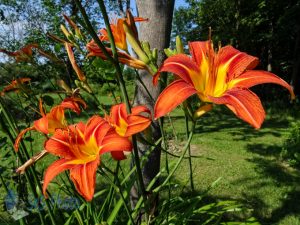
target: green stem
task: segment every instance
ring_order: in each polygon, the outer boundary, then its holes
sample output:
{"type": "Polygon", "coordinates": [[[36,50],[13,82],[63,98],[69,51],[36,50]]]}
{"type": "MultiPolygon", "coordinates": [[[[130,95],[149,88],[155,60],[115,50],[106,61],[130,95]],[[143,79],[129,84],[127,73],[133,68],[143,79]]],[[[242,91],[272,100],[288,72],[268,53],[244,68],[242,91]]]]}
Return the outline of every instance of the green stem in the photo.
{"type": "MultiPolygon", "coordinates": [[[[125,84],[120,66],[118,62],[118,58],[116,46],[114,41],[113,36],[109,22],[109,20],[103,0],[97,0],[98,2],[103,16],[107,31],[112,50],[114,60],[114,64],[116,69],[116,74],[118,83],[126,105],[127,113],[131,114],[131,109],[128,94],[126,90],[125,84]]],[[[147,198],[145,186],[143,180],[142,170],[141,169],[139,155],[138,153],[137,140],[134,134],[132,137],[133,148],[134,150],[134,156],[135,162],[137,169],[138,181],[141,192],[143,197],[146,210],[147,215],[149,211],[148,209],[147,202],[147,198]]]]}
{"type": "MultiPolygon", "coordinates": [[[[7,135],[8,136],[10,141],[13,146],[14,143],[14,138],[10,131],[9,130],[6,126],[5,122],[3,120],[2,115],[0,115],[0,122],[2,127],[4,131],[7,135]]],[[[30,189],[33,194],[35,199],[39,198],[38,197],[38,196],[35,189],[31,179],[30,178],[30,171],[26,170],[25,173],[26,180],[28,181],[30,189]]],[[[42,225],[45,225],[45,222],[44,217],[41,212],[39,206],[38,208],[38,214],[42,225]]],[[[25,162],[22,155],[21,156],[20,152],[15,153],[20,160],[22,164],[25,162]]],[[[2,111],[0,112],[3,112],[3,107],[1,107],[2,111]]],[[[0,102],[0,107],[1,105],[1,100],[0,102]]]]}
{"type": "MultiPolygon", "coordinates": [[[[14,142],[16,134],[16,123],[13,118],[9,117],[9,116],[6,109],[3,103],[1,98],[0,100],[1,112],[3,113],[8,123],[11,127],[14,132],[14,136],[10,133],[8,127],[6,130],[11,140],[12,144],[14,144],[14,142]]],[[[30,167],[25,173],[26,178],[29,183],[31,190],[34,195],[35,198],[38,198],[38,195],[34,187],[34,184],[30,178],[30,173],[33,177],[35,182],[40,190],[42,190],[41,185],[37,177],[36,172],[34,168],[30,167]]],[[[56,224],[52,210],[48,199],[45,199],[46,206],[52,223],[53,225],[57,225],[56,224]]],[[[30,157],[26,148],[25,144],[21,141],[20,151],[21,149],[25,154],[27,159],[30,158],[30,157]]],[[[23,165],[25,161],[22,156],[19,150],[18,150],[17,154],[23,165]]],[[[39,214],[41,221],[44,221],[44,218],[42,214],[39,214]]],[[[5,124],[2,120],[4,126],[6,125],[5,124]]]]}
{"type": "MultiPolygon", "coordinates": [[[[194,191],[193,173],[192,164],[191,152],[190,143],[188,146],[188,154],[189,166],[189,170],[190,182],[191,190],[194,191]]],[[[189,130],[188,117],[189,116],[185,115],[185,119],[186,131],[186,135],[188,139],[189,136],[189,130]]]]}
{"type": "Polygon", "coordinates": [[[120,195],[123,202],[123,204],[125,207],[125,209],[127,213],[132,224],[134,225],[135,223],[133,219],[132,214],[129,209],[128,207],[122,191],[121,184],[118,176],[118,172],[120,167],[120,165],[119,161],[118,161],[115,173],[115,177],[114,178],[116,183],[119,190],[118,190],[120,195]]]}
{"type": "MultiPolygon", "coordinates": [[[[108,34],[112,49],[113,57],[108,53],[105,47],[98,37],[91,24],[89,20],[85,10],[82,6],[79,0],[75,0],[75,2],[80,11],[82,15],[88,30],[92,37],[95,42],[105,55],[108,60],[112,62],[116,69],[116,76],[124,101],[126,105],[127,113],[131,113],[130,104],[128,94],[126,90],[125,83],[122,76],[122,72],[118,61],[118,57],[116,48],[111,30],[105,6],[103,1],[99,0],[98,1],[104,20],[108,34]]],[[[146,205],[147,198],[146,194],[145,187],[143,180],[142,172],[139,159],[137,144],[136,138],[134,135],[132,138],[134,153],[134,157],[137,170],[138,179],[138,183],[141,190],[145,205],[146,208],[147,204],[146,205]]],[[[146,209],[147,212],[149,211],[146,209]]]]}
{"type": "Polygon", "coordinates": [[[169,174],[168,176],[161,185],[154,189],[153,192],[159,192],[162,188],[163,187],[168,183],[170,179],[174,174],[182,161],[188,149],[188,145],[189,146],[193,136],[195,127],[195,123],[193,123],[193,126],[188,138],[186,145],[185,145],[182,153],[175,166],[169,174]]]}

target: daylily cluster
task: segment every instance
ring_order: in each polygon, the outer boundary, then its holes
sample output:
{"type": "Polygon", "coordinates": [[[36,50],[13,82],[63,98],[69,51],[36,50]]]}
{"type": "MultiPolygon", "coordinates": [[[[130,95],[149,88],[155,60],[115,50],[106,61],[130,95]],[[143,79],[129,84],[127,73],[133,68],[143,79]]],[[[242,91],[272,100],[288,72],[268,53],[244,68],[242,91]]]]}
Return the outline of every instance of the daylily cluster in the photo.
{"type": "MultiPolygon", "coordinates": [[[[143,49],[138,37],[138,32],[136,27],[135,22],[141,22],[149,20],[144,18],[138,17],[133,17],[130,11],[127,10],[126,18],[113,19],[110,25],[114,40],[114,42],[118,50],[117,53],[119,62],[127,65],[137,69],[145,69],[150,71],[147,65],[149,62],[149,58],[143,49]],[[133,50],[138,55],[139,59],[134,57],[129,54],[128,46],[127,42],[130,43],[133,50]]],[[[88,56],[96,56],[102,58],[103,60],[107,60],[107,58],[103,52],[95,42],[96,41],[92,40],[86,46],[89,52],[88,56]]],[[[107,30],[103,28],[104,29],[100,29],[100,34],[99,39],[105,42],[109,42],[109,38],[107,30]]],[[[112,49],[107,47],[106,50],[112,56],[112,49]]]]}
{"type": "Polygon", "coordinates": [[[36,49],[40,55],[51,60],[56,62],[61,63],[62,61],[55,56],[42,50],[39,45],[35,43],[31,43],[14,52],[8,51],[5,49],[0,49],[0,53],[1,52],[9,56],[14,57],[16,62],[31,62],[31,61],[33,57],[33,49],[36,49]]]}
{"type": "Polygon", "coordinates": [[[3,88],[3,89],[0,93],[1,96],[3,96],[6,94],[4,93],[13,92],[11,91],[18,92],[21,88],[22,90],[22,88],[25,83],[28,83],[32,80],[29,78],[18,78],[16,79],[11,81],[11,83],[3,88]]]}
{"type": "Polygon", "coordinates": [[[39,48],[38,44],[28,44],[20,49],[20,50],[12,52],[8,51],[4,49],[0,49],[0,52],[2,52],[10,56],[15,58],[16,62],[26,62],[31,60],[33,53],[33,49],[39,49],[39,48]]]}
{"type": "MultiPolygon", "coordinates": [[[[41,119],[35,121],[33,126],[26,129],[20,133],[16,140],[15,145],[17,151],[20,141],[24,134],[29,130],[36,130],[42,133],[52,135],[46,141],[44,145],[45,150],[40,154],[50,153],[60,158],[49,166],[45,173],[44,179],[43,190],[44,195],[47,196],[47,188],[52,179],[60,173],[66,170],[70,170],[70,177],[74,184],[78,193],[84,197],[87,201],[91,201],[94,195],[96,171],[100,163],[100,156],[105,153],[110,152],[113,158],[117,160],[125,159],[125,152],[131,152],[132,146],[130,136],[146,129],[151,124],[151,116],[150,112],[146,107],[142,106],[133,107],[131,115],[127,113],[125,104],[116,105],[112,107],[110,115],[106,115],[105,118],[96,115],[91,117],[86,123],[80,122],[76,124],[68,125],[64,115],[64,109],[70,109],[79,114],[81,111],[80,106],[86,107],[85,102],[79,98],[66,98],[60,105],[53,107],[49,113],[45,114],[41,102],[40,103],[41,119]]],[[[24,166],[23,168],[17,171],[24,171],[24,166]]]]}
{"type": "Polygon", "coordinates": [[[167,114],[193,94],[197,94],[201,101],[207,104],[199,108],[195,113],[194,117],[197,117],[212,109],[212,103],[217,104],[225,104],[238,117],[247,122],[255,128],[259,129],[265,117],[265,113],[259,98],[251,91],[247,89],[257,84],[270,83],[278,84],[288,89],[293,99],[295,96],[290,85],[276,75],[269,72],[258,70],[253,70],[258,64],[258,58],[249,55],[230,46],[221,47],[216,53],[210,40],[202,42],[191,42],[189,45],[191,56],[184,54],[176,54],[166,59],[153,79],[153,83],[157,84],[161,72],[170,72],[177,75],[175,81],[170,84],[159,96],[155,106],[155,113],[154,117],[158,118],[167,114]]]}

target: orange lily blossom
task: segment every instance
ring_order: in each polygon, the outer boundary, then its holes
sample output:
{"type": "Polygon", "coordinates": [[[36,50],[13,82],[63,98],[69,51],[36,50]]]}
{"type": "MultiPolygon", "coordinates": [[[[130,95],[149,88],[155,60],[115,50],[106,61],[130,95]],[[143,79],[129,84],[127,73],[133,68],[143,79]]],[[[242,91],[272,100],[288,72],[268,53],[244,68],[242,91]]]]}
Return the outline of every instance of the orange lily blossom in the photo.
{"type": "MultiPolygon", "coordinates": [[[[118,55],[118,59],[120,63],[125,64],[134,68],[139,69],[147,69],[147,65],[142,61],[135,58],[123,52],[118,51],[117,53],[118,55]]],[[[88,57],[93,56],[99,57],[104,60],[107,60],[107,58],[105,55],[95,42],[93,40],[89,42],[86,47],[89,52],[88,57]]],[[[110,48],[106,48],[106,49],[110,55],[112,55],[112,51],[110,48]]]]}
{"type": "MultiPolygon", "coordinates": [[[[116,46],[120,49],[127,52],[128,50],[126,38],[126,34],[123,27],[124,21],[128,24],[135,35],[135,38],[138,39],[138,35],[136,25],[135,27],[135,22],[149,21],[147,19],[139,17],[133,17],[130,11],[131,10],[127,10],[126,18],[113,19],[111,24],[110,25],[116,46]]],[[[103,28],[103,29],[100,30],[101,35],[100,36],[100,40],[103,41],[109,41],[107,30],[103,28]]]]}
{"type": "MultiPolygon", "coordinates": [[[[108,121],[111,126],[115,128],[115,130],[120,136],[125,137],[129,137],[146,129],[151,123],[151,113],[149,109],[147,107],[143,106],[137,106],[132,108],[131,110],[131,114],[128,115],[127,111],[126,110],[126,106],[124,103],[120,103],[122,104],[115,105],[111,108],[110,115],[105,117],[106,121],[108,121]]],[[[112,157],[117,160],[124,159],[126,158],[124,153],[122,152],[112,152],[112,157]]]]}
{"type": "Polygon", "coordinates": [[[132,145],[129,139],[118,135],[104,119],[98,116],[92,116],[85,125],[81,122],[75,125],[68,126],[68,129],[57,129],[54,134],[45,144],[45,150],[52,154],[60,157],[60,159],[51,164],[48,168],[45,173],[43,187],[43,192],[45,196],[47,187],[51,180],[60,173],[66,170],[70,170],[70,177],[80,195],[82,195],[87,201],[91,201],[94,195],[96,171],[100,163],[100,156],[106,152],[131,151],[132,145]]]}
{"type": "Polygon", "coordinates": [[[16,91],[15,92],[19,91],[21,85],[25,83],[30,82],[31,79],[29,78],[19,78],[14,80],[10,83],[10,84],[4,87],[1,93],[2,96],[5,95],[5,91],[6,92],[16,91]]]}
{"type": "MultiPolygon", "coordinates": [[[[204,102],[219,104],[225,104],[238,117],[247,122],[255,128],[259,129],[265,117],[265,112],[257,95],[248,89],[255,85],[265,83],[273,83],[281,85],[289,90],[293,99],[295,96],[291,86],[279,77],[269,72],[258,70],[253,70],[259,62],[257,58],[239,51],[231,46],[227,46],[220,48],[218,52],[214,52],[212,42],[210,41],[198,42],[193,42],[189,43],[190,52],[192,56],[190,57],[184,54],[180,54],[169,57],[163,64],[153,79],[154,84],[157,84],[160,72],[170,72],[177,75],[178,79],[171,83],[159,96],[155,106],[155,118],[158,118],[168,113],[190,96],[196,94],[204,102]]],[[[203,110],[208,111],[212,108],[205,106],[205,108],[199,108],[199,115],[203,114],[203,110]]]]}
{"type": "Polygon", "coordinates": [[[4,49],[0,49],[0,52],[2,52],[8,55],[9,56],[15,57],[17,63],[18,62],[25,62],[29,60],[32,56],[33,52],[32,51],[33,48],[39,49],[39,48],[38,44],[28,44],[19,50],[14,52],[11,52],[4,49]]]}
{"type": "Polygon", "coordinates": [[[71,98],[66,98],[61,104],[52,108],[49,113],[45,114],[43,107],[41,99],[39,103],[40,112],[42,116],[43,117],[39,119],[35,121],[34,120],[33,126],[27,128],[21,131],[18,135],[15,141],[14,147],[16,151],[18,150],[20,142],[25,133],[31,130],[35,130],[45,134],[50,134],[54,133],[56,129],[61,128],[65,128],[67,127],[67,123],[65,119],[64,110],[66,109],[70,109],[79,114],[81,110],[80,105],[86,108],[86,104],[85,103],[82,99],[73,97],[69,97],[71,98]]]}
{"type": "Polygon", "coordinates": [[[131,114],[128,115],[127,111],[126,110],[126,106],[124,103],[120,103],[122,104],[115,105],[111,108],[110,115],[111,116],[106,116],[106,120],[116,129],[116,131],[120,136],[129,137],[133,135],[146,129],[151,123],[151,113],[149,109],[145,106],[137,106],[132,108],[131,110],[131,114]]]}

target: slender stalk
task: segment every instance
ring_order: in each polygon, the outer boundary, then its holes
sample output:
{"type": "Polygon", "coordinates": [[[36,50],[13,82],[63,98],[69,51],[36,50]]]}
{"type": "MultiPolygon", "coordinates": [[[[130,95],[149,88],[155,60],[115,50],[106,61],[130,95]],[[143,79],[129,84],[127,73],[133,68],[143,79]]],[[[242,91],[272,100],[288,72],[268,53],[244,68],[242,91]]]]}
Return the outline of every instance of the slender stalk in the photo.
{"type": "MultiPolygon", "coordinates": [[[[118,60],[117,50],[114,41],[112,33],[110,26],[109,21],[104,3],[102,0],[98,0],[98,3],[103,16],[107,31],[112,50],[113,56],[112,60],[108,52],[106,51],[105,47],[99,39],[96,34],[91,25],[84,9],[78,0],[75,0],[75,1],[83,16],[86,24],[89,28],[89,30],[93,38],[96,43],[101,49],[105,55],[109,55],[108,59],[113,63],[116,69],[116,77],[119,84],[120,89],[123,96],[123,99],[126,105],[127,112],[131,114],[131,111],[129,99],[128,94],[126,90],[125,83],[123,79],[122,73],[118,60]]],[[[138,182],[143,196],[146,209],[146,211],[148,211],[146,205],[147,197],[141,168],[139,158],[137,145],[137,141],[135,136],[133,136],[132,139],[133,144],[134,154],[135,163],[137,168],[138,182]]]]}
{"type": "Polygon", "coordinates": [[[123,194],[122,187],[122,186],[118,177],[119,163],[116,168],[116,172],[118,173],[114,173],[114,180],[112,181],[106,173],[102,170],[101,175],[104,175],[105,179],[106,177],[108,181],[111,185],[111,187],[113,187],[117,193],[119,193],[123,204],[130,220],[133,225],[135,224],[135,223],[132,217],[129,207],[128,208],[126,200],[123,194]]]}
{"type": "Polygon", "coordinates": [[[175,166],[169,174],[168,176],[161,185],[154,189],[153,192],[159,192],[161,189],[163,187],[168,183],[170,179],[174,174],[182,161],[187,151],[193,136],[195,128],[196,123],[193,123],[193,126],[188,138],[186,145],[185,145],[182,153],[175,166]]]}
{"type": "MultiPolygon", "coordinates": [[[[14,133],[14,135],[10,134],[8,127],[6,130],[11,140],[12,144],[14,144],[14,142],[16,134],[17,129],[15,128],[17,127],[15,122],[14,119],[9,116],[4,105],[2,101],[2,99],[0,99],[1,112],[3,113],[9,125],[12,129],[14,133]]],[[[25,174],[27,181],[28,181],[31,188],[32,193],[33,193],[35,198],[38,198],[38,195],[35,189],[34,184],[30,178],[30,175],[32,175],[34,179],[34,181],[37,185],[40,191],[41,189],[42,191],[41,185],[37,177],[36,172],[32,166],[25,174]]],[[[49,213],[50,218],[53,225],[57,225],[56,224],[52,210],[48,199],[45,199],[46,206],[49,213]]],[[[30,157],[26,148],[26,147],[22,141],[21,142],[20,150],[25,153],[27,159],[31,158],[30,157]]],[[[18,150],[17,154],[23,164],[26,162],[20,152],[18,150]]],[[[42,214],[40,214],[40,209],[39,211],[39,215],[41,219],[41,222],[45,220],[42,214]]],[[[2,120],[4,126],[6,125],[5,124],[2,120]]]]}
{"type": "MultiPolygon", "coordinates": [[[[107,14],[105,6],[103,1],[99,0],[98,1],[104,20],[108,34],[112,49],[113,57],[110,56],[102,42],[100,41],[89,20],[85,10],[82,6],[79,0],[74,0],[79,9],[87,26],[89,32],[92,36],[95,42],[105,55],[109,61],[113,63],[116,69],[116,76],[126,107],[128,113],[132,113],[131,112],[130,104],[128,94],[126,90],[125,83],[123,79],[122,72],[118,60],[117,50],[114,41],[107,14]]],[[[141,168],[137,145],[137,141],[134,135],[132,138],[134,153],[135,164],[137,169],[138,181],[139,187],[141,191],[144,201],[147,214],[148,212],[147,201],[147,197],[141,168]]]]}
{"type": "MultiPolygon", "coordinates": [[[[191,152],[190,143],[188,146],[188,154],[189,166],[189,170],[190,182],[191,190],[194,191],[195,189],[194,190],[193,174],[192,163],[191,152]]],[[[185,119],[186,131],[186,135],[188,139],[189,136],[189,130],[188,117],[189,116],[185,115],[185,119]]]]}
{"type": "MultiPolygon", "coordinates": [[[[25,171],[25,177],[29,184],[30,191],[33,193],[35,199],[39,198],[38,197],[38,196],[35,189],[34,184],[33,184],[31,179],[30,178],[30,171],[26,170],[28,171],[25,171]]],[[[3,118],[4,117],[0,116],[0,122],[2,126],[5,133],[7,134],[12,145],[14,144],[14,138],[10,131],[9,130],[6,126],[5,121],[4,123],[3,118]]],[[[45,225],[45,222],[44,217],[41,212],[39,206],[38,209],[38,213],[41,223],[41,225],[45,225]]],[[[15,153],[20,160],[23,165],[24,161],[23,157],[20,152],[15,153]]],[[[3,112],[3,108],[2,106],[2,111],[0,112],[3,112]]],[[[1,105],[1,100],[0,102],[0,107],[1,105]]]]}

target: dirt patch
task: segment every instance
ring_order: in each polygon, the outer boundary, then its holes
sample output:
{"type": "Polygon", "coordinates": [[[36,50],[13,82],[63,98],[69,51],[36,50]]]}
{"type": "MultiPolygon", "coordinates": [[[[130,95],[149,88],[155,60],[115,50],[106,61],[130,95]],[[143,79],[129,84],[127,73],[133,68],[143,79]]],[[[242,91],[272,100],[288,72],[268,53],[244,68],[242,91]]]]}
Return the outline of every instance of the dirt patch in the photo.
{"type": "MultiPolygon", "coordinates": [[[[182,142],[181,143],[178,141],[177,141],[172,140],[168,141],[168,151],[172,153],[177,155],[181,153],[183,151],[185,144],[186,143],[182,142]]],[[[206,151],[202,149],[199,145],[191,144],[190,146],[191,150],[191,154],[194,156],[202,156],[206,151]]]]}

